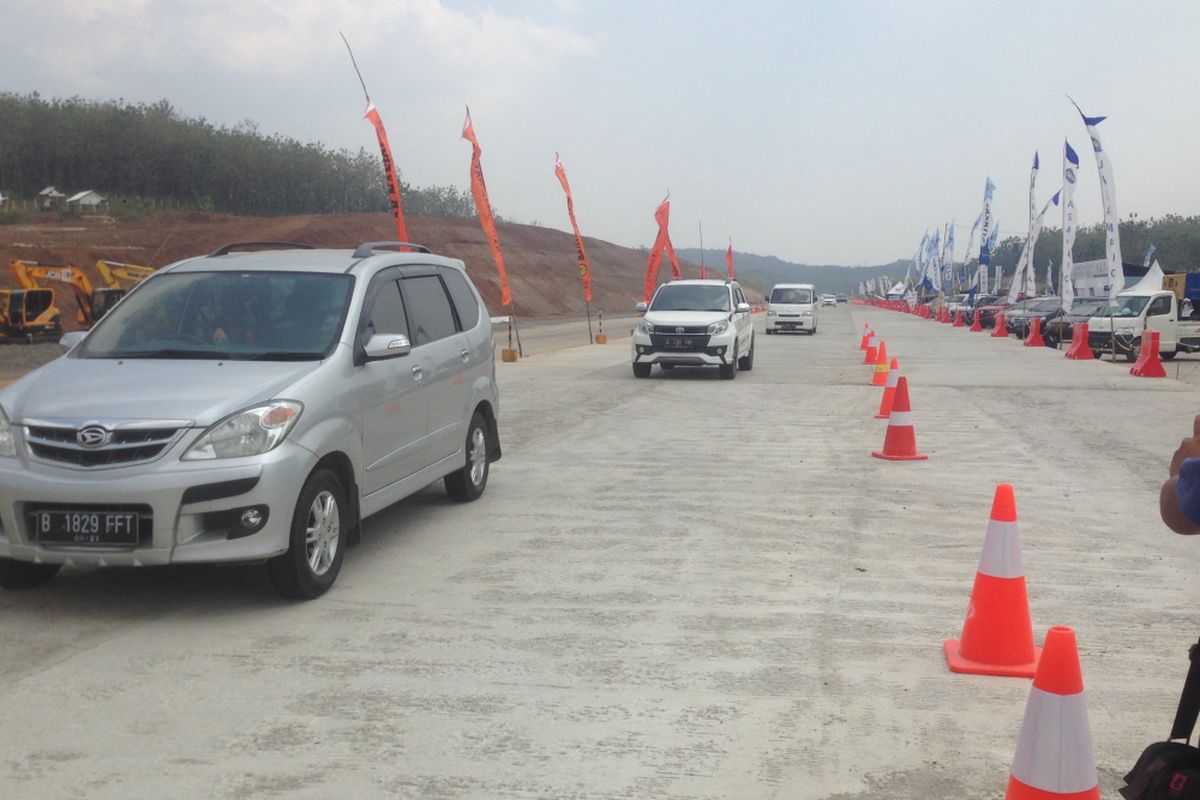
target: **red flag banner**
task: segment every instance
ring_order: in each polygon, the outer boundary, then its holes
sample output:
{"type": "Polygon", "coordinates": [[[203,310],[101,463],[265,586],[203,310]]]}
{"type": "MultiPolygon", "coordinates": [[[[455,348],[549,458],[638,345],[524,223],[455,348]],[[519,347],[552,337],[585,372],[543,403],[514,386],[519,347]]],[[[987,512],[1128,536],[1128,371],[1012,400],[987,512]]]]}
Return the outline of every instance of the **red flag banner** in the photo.
{"type": "Polygon", "coordinates": [[[481,224],[487,238],[499,276],[501,288],[501,304],[508,307],[513,303],[507,279],[506,270],[480,163],[481,149],[476,137],[468,108],[461,137],[470,142],[473,148],[471,167],[471,189],[481,224]]]}
{"type": "Polygon", "coordinates": [[[657,284],[657,275],[661,265],[663,252],[667,242],[667,229],[669,221],[670,206],[669,198],[663,201],[655,211],[654,216],[658,226],[658,231],[655,242],[650,252],[648,261],[644,287],[644,302],[650,302],[657,284]]]}
{"type": "Polygon", "coordinates": [[[386,132],[377,109],[373,102],[368,100],[368,107],[364,118],[368,119],[374,126],[380,146],[385,173],[389,201],[396,221],[397,233],[397,240],[401,242],[409,242],[406,226],[399,184],[386,132]]]}
{"type": "Polygon", "coordinates": [[[678,280],[683,277],[679,261],[669,237],[669,233],[664,227],[664,236],[665,246],[672,268],[672,273],[673,279],[678,280]]]}
{"type": "Polygon", "coordinates": [[[585,301],[590,303],[592,299],[590,266],[574,211],[572,194],[565,174],[565,170],[557,153],[556,160],[555,173],[566,195],[568,213],[574,232],[577,251],[578,264],[583,288],[585,301]]]}
{"type": "Polygon", "coordinates": [[[702,263],[700,266],[700,279],[703,280],[707,279],[707,271],[705,265],[702,263]]]}
{"type": "Polygon", "coordinates": [[[726,253],[726,262],[728,279],[734,280],[735,278],[733,254],[731,240],[726,253]]]}

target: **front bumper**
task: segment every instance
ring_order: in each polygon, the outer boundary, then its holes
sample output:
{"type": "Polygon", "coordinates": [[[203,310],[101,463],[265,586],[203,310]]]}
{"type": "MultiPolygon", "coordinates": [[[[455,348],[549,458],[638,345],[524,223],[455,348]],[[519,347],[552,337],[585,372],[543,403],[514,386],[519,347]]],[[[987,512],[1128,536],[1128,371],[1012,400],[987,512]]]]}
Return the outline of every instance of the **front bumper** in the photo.
{"type": "Polygon", "coordinates": [[[178,458],[195,437],[185,437],[155,462],[111,469],[83,470],[57,467],[20,458],[0,460],[0,556],[30,562],[92,566],[133,566],[259,560],[280,554],[288,549],[293,511],[299,491],[317,461],[311,452],[288,441],[263,456],[187,463],[178,458]],[[31,505],[101,510],[113,506],[143,507],[142,535],[137,546],[40,544],[36,539],[27,512],[31,505]],[[233,511],[251,506],[265,506],[268,510],[267,521],[259,531],[244,536],[233,527],[233,511]]]}
{"type": "Polygon", "coordinates": [[[815,316],[784,317],[774,316],[768,316],[766,319],[766,329],[771,331],[812,330],[815,328],[815,316]]]}
{"type": "Polygon", "coordinates": [[[701,366],[719,366],[733,363],[736,335],[732,327],[727,333],[715,336],[699,335],[684,335],[676,337],[672,334],[649,335],[635,329],[631,342],[631,357],[634,364],[663,364],[701,366]],[[685,340],[683,344],[667,341],[675,338],[685,340]]]}

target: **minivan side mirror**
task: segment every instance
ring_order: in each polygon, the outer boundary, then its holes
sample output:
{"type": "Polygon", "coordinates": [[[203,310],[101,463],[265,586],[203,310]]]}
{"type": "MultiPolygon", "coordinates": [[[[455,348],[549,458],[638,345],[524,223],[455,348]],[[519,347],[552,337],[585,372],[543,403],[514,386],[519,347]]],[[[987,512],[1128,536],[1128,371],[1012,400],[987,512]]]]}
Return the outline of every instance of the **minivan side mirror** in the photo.
{"type": "Polygon", "coordinates": [[[738,313],[749,313],[751,310],[751,306],[747,303],[743,302],[737,304],[736,309],[738,313]]]}
{"type": "Polygon", "coordinates": [[[367,360],[377,360],[407,356],[411,351],[411,343],[407,336],[402,334],[375,334],[370,337],[365,344],[364,348],[367,360]]]}
{"type": "Polygon", "coordinates": [[[82,331],[72,331],[64,334],[59,341],[60,346],[64,352],[68,352],[80,343],[86,337],[86,332],[82,331]]]}
{"type": "Polygon", "coordinates": [[[635,307],[636,311],[640,313],[645,313],[648,309],[648,304],[644,301],[639,301],[635,307]]]}

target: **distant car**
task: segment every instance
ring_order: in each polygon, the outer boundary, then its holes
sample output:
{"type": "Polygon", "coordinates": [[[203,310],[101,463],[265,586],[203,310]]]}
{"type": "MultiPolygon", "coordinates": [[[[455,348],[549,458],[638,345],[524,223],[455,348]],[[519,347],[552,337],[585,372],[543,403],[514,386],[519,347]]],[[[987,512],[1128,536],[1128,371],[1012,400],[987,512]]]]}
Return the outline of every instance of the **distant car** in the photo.
{"type": "Polygon", "coordinates": [[[848,296],[842,293],[836,294],[836,299],[837,303],[848,303],[848,296]]]}
{"type": "Polygon", "coordinates": [[[1006,299],[1001,297],[994,300],[989,304],[977,303],[976,308],[976,312],[980,318],[980,325],[985,328],[990,328],[994,327],[997,315],[1002,312],[1006,313],[1010,306],[1006,299]]]}
{"type": "Polygon", "coordinates": [[[1085,323],[1092,317],[1102,315],[1102,310],[1108,307],[1108,299],[1104,298],[1081,298],[1074,301],[1068,314],[1059,315],[1043,325],[1043,336],[1047,347],[1058,347],[1059,343],[1073,341],[1073,330],[1072,325],[1076,323],[1085,323]]]}
{"type": "Polygon", "coordinates": [[[836,306],[837,302],[836,295],[830,294],[822,294],[821,296],[822,306],[836,306]]]}
{"type": "Polygon", "coordinates": [[[722,379],[734,379],[738,370],[751,371],[754,360],[754,333],[750,307],[738,282],[713,280],[680,280],[660,285],[649,304],[639,302],[636,309],[645,315],[632,335],[632,371],[636,378],[649,378],[654,363],[666,370],[679,366],[718,366],[722,379]]]}
{"type": "Polygon", "coordinates": [[[1061,300],[1057,297],[1035,297],[1019,301],[1015,306],[1010,318],[1010,314],[1006,311],[1006,323],[1010,335],[1023,339],[1029,335],[1032,325],[1032,318],[1040,318],[1043,325],[1049,320],[1061,313],[1061,300]]]}
{"type": "Polygon", "coordinates": [[[766,331],[768,335],[783,332],[805,332],[811,335],[817,331],[816,293],[813,284],[778,284],[773,287],[768,297],[768,304],[766,316],[766,331]]]}

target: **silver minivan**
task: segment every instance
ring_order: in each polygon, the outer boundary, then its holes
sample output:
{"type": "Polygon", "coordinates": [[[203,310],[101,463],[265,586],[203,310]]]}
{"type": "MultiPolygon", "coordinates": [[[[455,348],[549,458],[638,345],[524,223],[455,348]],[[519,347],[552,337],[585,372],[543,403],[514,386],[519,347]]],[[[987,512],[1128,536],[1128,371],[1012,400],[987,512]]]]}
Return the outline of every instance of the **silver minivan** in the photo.
{"type": "Polygon", "coordinates": [[[472,501],[484,493],[491,463],[499,459],[498,399],[489,314],[461,262],[401,243],[367,243],[352,251],[321,250],[285,243],[244,243],[165,267],[124,297],[91,331],[64,336],[69,352],[0,391],[0,588],[25,588],[50,580],[63,565],[145,566],[175,563],[266,561],[275,588],[290,598],[314,598],[330,588],[363,519],[441,478],[454,500],[472,501]]]}

